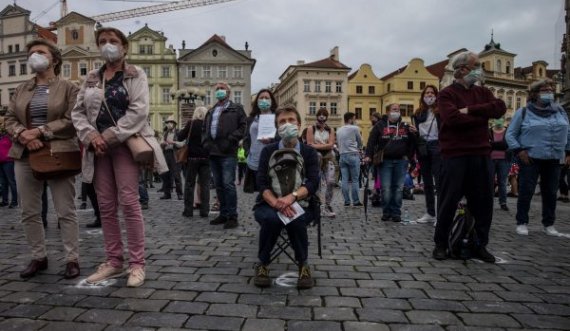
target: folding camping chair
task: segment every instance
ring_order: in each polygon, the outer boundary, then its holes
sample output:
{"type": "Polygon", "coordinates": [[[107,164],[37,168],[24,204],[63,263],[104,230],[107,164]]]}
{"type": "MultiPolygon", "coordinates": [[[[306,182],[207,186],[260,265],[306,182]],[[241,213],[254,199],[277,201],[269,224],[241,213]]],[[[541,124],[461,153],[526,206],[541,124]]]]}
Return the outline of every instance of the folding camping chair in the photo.
{"type": "MultiPolygon", "coordinates": [[[[321,203],[318,194],[313,194],[309,199],[309,204],[308,209],[312,210],[313,217],[308,223],[308,225],[312,225],[317,227],[317,247],[318,255],[322,260],[321,223],[321,203]]],[[[277,242],[270,255],[270,264],[283,253],[299,267],[299,262],[295,260],[294,255],[289,250],[291,244],[286,229],[284,227],[278,237],[277,242]]]]}

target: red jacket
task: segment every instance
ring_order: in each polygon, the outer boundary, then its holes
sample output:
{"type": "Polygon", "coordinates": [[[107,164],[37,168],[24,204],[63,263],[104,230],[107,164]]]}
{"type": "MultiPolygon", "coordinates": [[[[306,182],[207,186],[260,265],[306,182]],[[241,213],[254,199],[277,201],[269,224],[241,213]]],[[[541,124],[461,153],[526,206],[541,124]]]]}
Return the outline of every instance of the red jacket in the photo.
{"type": "Polygon", "coordinates": [[[459,83],[455,83],[441,90],[438,96],[438,105],[441,121],[441,125],[439,135],[439,140],[442,157],[446,158],[471,155],[489,155],[491,150],[491,146],[489,141],[488,124],[490,118],[500,118],[505,114],[506,110],[505,102],[495,97],[489,89],[475,85],[468,89],[459,83]],[[468,110],[468,114],[462,114],[458,111],[466,106],[468,110]]]}
{"type": "Polygon", "coordinates": [[[14,160],[8,156],[9,151],[12,145],[11,139],[10,138],[8,134],[2,134],[4,135],[0,135],[0,163],[12,162],[14,160]]]}

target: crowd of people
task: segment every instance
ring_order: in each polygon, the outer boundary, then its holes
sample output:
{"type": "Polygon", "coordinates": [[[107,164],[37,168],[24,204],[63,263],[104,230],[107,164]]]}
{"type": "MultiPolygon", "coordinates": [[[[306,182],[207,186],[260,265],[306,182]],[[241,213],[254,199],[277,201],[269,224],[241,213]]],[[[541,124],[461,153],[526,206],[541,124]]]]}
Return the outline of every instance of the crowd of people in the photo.
{"type": "Polygon", "coordinates": [[[449,236],[460,200],[464,199],[476,223],[472,256],[493,264],[495,258],[488,250],[496,186],[500,208],[507,211],[507,180],[518,184],[516,234],[528,235],[529,208],[539,177],[544,232],[552,237],[559,234],[554,227],[557,200],[568,202],[568,167],[570,163],[570,127],[567,113],[554,99],[554,84],[548,79],[533,83],[529,88],[529,104],[516,112],[508,126],[505,121],[506,104],[483,85],[484,78],[477,54],[467,51],[456,55],[451,61],[455,82],[441,91],[431,85],[425,87],[409,124],[402,116],[399,103],[387,105],[385,115],[376,113],[371,116],[373,124],[368,141],[364,143],[355,113],[345,112],[343,126],[335,129],[328,124],[329,111],[321,107],[303,132],[300,113],[292,105],[279,105],[271,90],[263,89],[257,93],[248,116],[242,106],[232,101],[230,85],[222,81],[215,85],[215,103],[212,108],[198,107],[180,131],[173,117],[167,118],[165,130],[158,139],[149,124],[149,94],[147,77],[142,69],[127,62],[128,38],[119,30],[105,26],[94,33],[105,65],[88,73],[80,87],[60,78],[62,60],[60,51],[48,40],[34,40],[27,45],[28,63],[36,75],[16,88],[4,120],[0,124],[0,167],[1,207],[21,207],[21,221],[31,254],[31,261],[19,276],[29,279],[48,267],[45,239],[46,186],[50,189],[66,255],[65,278],[70,279],[80,276],[78,223],[75,202],[75,169],[43,173],[32,158],[46,150],[71,164],[81,158],[82,209],[88,196],[95,209],[96,219],[89,227],[102,227],[106,258],[85,281],[94,285],[108,279],[128,275],[127,287],[140,287],[145,281],[145,230],[142,210],[148,208],[147,184],[152,183],[155,171],[162,181],[162,199],[172,199],[172,190],[183,203],[182,217],[192,218],[196,208],[201,218],[211,216],[210,187],[215,188],[219,214],[208,223],[230,229],[238,227],[237,187],[242,186],[245,193],[258,193],[252,213],[260,227],[258,257],[253,284],[260,287],[271,286],[269,270],[272,251],[282,230],[286,228],[299,270],[298,289],[311,288],[314,283],[309,265],[307,225],[320,217],[336,217],[332,203],[339,176],[344,207],[360,207],[367,202],[360,192],[361,178],[369,176],[375,180],[374,193],[382,202],[382,221],[401,222],[404,183],[412,162],[420,169],[425,199],[425,213],[416,222],[435,224],[433,258],[442,260],[450,257],[449,236]],[[119,215],[120,208],[125,226],[128,265],[126,269],[119,215]]]}

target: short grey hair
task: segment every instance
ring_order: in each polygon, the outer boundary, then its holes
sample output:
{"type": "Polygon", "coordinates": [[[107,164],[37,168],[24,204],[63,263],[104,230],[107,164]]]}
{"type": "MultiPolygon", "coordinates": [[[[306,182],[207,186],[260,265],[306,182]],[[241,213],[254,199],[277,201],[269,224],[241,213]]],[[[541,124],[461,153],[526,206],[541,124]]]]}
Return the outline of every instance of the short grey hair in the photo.
{"type": "Polygon", "coordinates": [[[198,106],[194,111],[193,115],[192,120],[203,120],[208,110],[207,108],[203,106],[198,106]]]}
{"type": "Polygon", "coordinates": [[[454,70],[454,77],[458,78],[457,77],[458,74],[460,69],[464,66],[468,65],[471,57],[477,58],[478,56],[479,55],[471,51],[465,51],[456,55],[451,59],[451,63],[452,67],[454,70]]]}
{"type": "Polygon", "coordinates": [[[549,85],[555,90],[556,90],[556,84],[552,79],[548,78],[544,79],[542,79],[538,81],[531,83],[529,87],[528,98],[529,101],[536,102],[540,93],[540,89],[544,86],[549,85]]]}

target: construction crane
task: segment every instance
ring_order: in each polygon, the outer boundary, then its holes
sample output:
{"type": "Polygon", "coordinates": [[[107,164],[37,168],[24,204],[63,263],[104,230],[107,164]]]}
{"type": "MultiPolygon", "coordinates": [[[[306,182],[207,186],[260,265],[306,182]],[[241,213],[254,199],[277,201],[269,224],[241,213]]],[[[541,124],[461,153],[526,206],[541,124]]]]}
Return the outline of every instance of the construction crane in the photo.
{"type": "MultiPolygon", "coordinates": [[[[213,5],[232,1],[236,0],[186,0],[182,1],[177,1],[131,9],[117,12],[93,16],[92,18],[96,21],[100,23],[127,19],[161,13],[178,10],[213,5]]],[[[60,1],[65,2],[65,0],[60,1]]]]}

